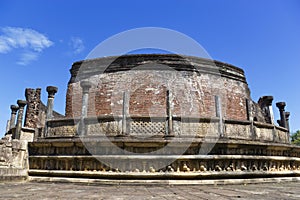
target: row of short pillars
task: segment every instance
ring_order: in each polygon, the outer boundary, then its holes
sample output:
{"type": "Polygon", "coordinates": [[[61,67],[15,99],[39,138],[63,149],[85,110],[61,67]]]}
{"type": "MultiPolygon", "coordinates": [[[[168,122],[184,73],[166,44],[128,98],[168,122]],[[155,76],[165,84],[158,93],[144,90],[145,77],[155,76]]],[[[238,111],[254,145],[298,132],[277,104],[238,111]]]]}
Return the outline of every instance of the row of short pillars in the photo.
{"type": "MultiPolygon", "coordinates": [[[[12,136],[13,139],[20,139],[21,131],[23,123],[23,117],[24,109],[27,104],[27,101],[23,100],[18,100],[17,103],[17,105],[11,105],[11,115],[7,128],[7,132],[10,130],[15,129],[12,136]]],[[[46,119],[51,119],[53,116],[54,96],[56,92],[57,94],[58,88],[53,86],[48,86],[46,89],[48,93],[47,109],[46,114],[46,119]]]]}
{"type": "MultiPolygon", "coordinates": [[[[81,81],[80,85],[82,89],[82,105],[80,126],[78,131],[80,135],[85,135],[84,117],[85,119],[88,114],[88,107],[89,91],[93,84],[88,81],[81,81]]],[[[11,108],[12,111],[11,116],[11,120],[10,130],[14,125],[14,123],[16,116],[17,111],[19,110],[16,126],[16,137],[18,137],[22,126],[23,111],[27,101],[18,100],[18,106],[12,105],[11,108]]],[[[47,109],[46,116],[46,120],[53,118],[53,113],[54,97],[58,90],[58,88],[53,86],[48,86],[46,90],[47,90],[48,94],[47,109]]],[[[280,116],[280,120],[278,120],[279,125],[285,128],[289,129],[289,124],[288,122],[290,113],[285,111],[284,109],[286,105],[284,102],[279,102],[275,104],[279,108],[280,116]]],[[[171,103],[171,91],[167,90],[166,110],[168,118],[168,131],[167,135],[172,136],[173,134],[172,114],[171,103]]],[[[123,105],[122,116],[123,114],[122,123],[122,132],[125,136],[127,134],[126,121],[128,115],[129,107],[128,103],[129,99],[128,94],[124,91],[123,100],[123,105]]],[[[215,99],[216,117],[220,118],[219,125],[219,132],[220,136],[223,136],[223,119],[221,98],[216,95],[215,99]]],[[[271,96],[265,96],[260,99],[259,103],[262,108],[265,107],[269,112],[270,122],[273,123],[274,117],[272,111],[270,107],[272,103],[273,97],[271,96]]],[[[253,120],[250,103],[248,99],[246,99],[247,119],[251,121],[253,120]]],[[[45,126],[45,134],[47,134],[47,126],[45,126]]]]}
{"type": "Polygon", "coordinates": [[[13,139],[20,139],[20,135],[22,127],[23,115],[24,109],[27,104],[27,101],[23,100],[18,100],[17,103],[17,105],[11,105],[11,116],[9,122],[9,128],[11,131],[14,127],[15,129],[15,131],[13,135],[12,134],[13,139]],[[17,117],[17,122],[16,120],[17,117]]]}
{"type": "MultiPolygon", "coordinates": [[[[273,98],[274,100],[273,96],[263,96],[259,99],[258,103],[260,107],[265,114],[267,118],[267,123],[274,124],[274,116],[272,106],[273,98]]],[[[288,131],[289,129],[289,120],[290,112],[286,112],[285,110],[286,104],[285,102],[278,102],[277,101],[276,106],[279,110],[280,116],[280,120],[277,120],[278,125],[287,129],[288,131]]]]}

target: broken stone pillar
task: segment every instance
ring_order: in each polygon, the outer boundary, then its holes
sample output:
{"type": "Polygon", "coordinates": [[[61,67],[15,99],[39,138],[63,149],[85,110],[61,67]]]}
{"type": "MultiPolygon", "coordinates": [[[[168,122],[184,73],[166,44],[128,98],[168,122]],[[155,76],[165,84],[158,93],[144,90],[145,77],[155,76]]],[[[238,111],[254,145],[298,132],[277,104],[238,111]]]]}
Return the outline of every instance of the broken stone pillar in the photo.
{"type": "Polygon", "coordinates": [[[273,124],[274,124],[274,117],[273,110],[272,106],[273,96],[264,96],[259,99],[258,103],[264,115],[264,116],[266,123],[273,124]]]}
{"type": "Polygon", "coordinates": [[[82,89],[82,107],[81,118],[79,128],[79,135],[85,135],[85,129],[84,118],[86,118],[88,113],[88,106],[89,94],[89,90],[92,86],[92,84],[88,81],[82,81],[81,80],[80,85],[82,89]]]}
{"type": "Polygon", "coordinates": [[[37,128],[39,121],[39,117],[41,105],[41,98],[40,100],[41,92],[41,88],[34,89],[30,88],[26,88],[25,93],[25,95],[27,103],[27,107],[25,115],[25,125],[23,126],[30,128],[37,128]]]}
{"type": "Polygon", "coordinates": [[[20,139],[20,136],[22,127],[23,115],[24,107],[26,106],[27,102],[28,101],[22,100],[18,100],[17,103],[19,107],[18,115],[17,117],[17,121],[15,135],[14,134],[13,139],[20,139]]]}
{"type": "Polygon", "coordinates": [[[58,90],[58,88],[53,86],[48,86],[46,89],[47,93],[48,91],[48,96],[47,107],[46,118],[47,120],[53,118],[53,111],[54,101],[54,97],[58,90]]]}
{"type": "Polygon", "coordinates": [[[10,109],[11,108],[10,126],[9,129],[11,129],[15,127],[15,123],[17,111],[19,110],[19,107],[16,105],[11,105],[10,109]]]}
{"type": "Polygon", "coordinates": [[[10,120],[7,120],[6,127],[6,132],[4,133],[8,133],[10,129],[10,120]]]}
{"type": "Polygon", "coordinates": [[[278,107],[280,114],[280,120],[278,120],[279,125],[285,128],[287,128],[286,118],[285,109],[286,103],[284,102],[280,102],[276,103],[277,108],[278,107]]]}

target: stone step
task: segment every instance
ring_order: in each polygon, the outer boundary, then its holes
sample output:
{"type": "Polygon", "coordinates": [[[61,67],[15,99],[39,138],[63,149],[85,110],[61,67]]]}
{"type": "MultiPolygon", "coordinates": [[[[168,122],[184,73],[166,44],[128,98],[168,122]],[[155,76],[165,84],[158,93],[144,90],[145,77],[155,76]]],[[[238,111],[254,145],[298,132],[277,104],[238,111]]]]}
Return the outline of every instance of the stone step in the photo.
{"type": "Polygon", "coordinates": [[[22,181],[27,179],[28,175],[27,169],[10,168],[0,168],[0,182],[11,181],[22,181]]]}
{"type": "Polygon", "coordinates": [[[195,179],[199,180],[206,179],[216,179],[241,178],[245,179],[250,178],[262,178],[285,177],[300,177],[300,171],[279,171],[275,172],[265,171],[230,171],[232,172],[225,171],[217,172],[213,171],[205,172],[152,172],[148,172],[144,171],[140,172],[119,172],[107,171],[109,172],[95,170],[91,171],[80,171],[58,170],[43,170],[29,169],[29,176],[56,177],[84,178],[109,179],[150,179],[175,179],[173,180],[195,179]]]}

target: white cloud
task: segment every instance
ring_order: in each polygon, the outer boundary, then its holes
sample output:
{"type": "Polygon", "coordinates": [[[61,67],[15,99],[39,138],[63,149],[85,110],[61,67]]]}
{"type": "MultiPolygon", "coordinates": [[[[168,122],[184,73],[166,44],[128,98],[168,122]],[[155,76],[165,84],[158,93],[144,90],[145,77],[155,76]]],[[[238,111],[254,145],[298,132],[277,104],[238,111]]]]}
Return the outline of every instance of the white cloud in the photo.
{"type": "Polygon", "coordinates": [[[29,64],[31,62],[37,60],[38,56],[38,53],[30,51],[28,52],[22,53],[20,59],[17,63],[17,64],[22,65],[24,66],[29,64]]]}
{"type": "Polygon", "coordinates": [[[78,54],[82,52],[83,51],[85,47],[83,42],[82,39],[81,39],[78,37],[71,37],[71,39],[69,45],[73,48],[73,52],[74,54],[78,54]]]}
{"type": "Polygon", "coordinates": [[[46,36],[32,29],[16,27],[2,27],[4,28],[0,28],[1,31],[0,36],[0,53],[4,53],[2,54],[8,53],[14,49],[21,49],[25,50],[25,53],[21,54],[21,57],[19,62],[17,63],[23,65],[27,65],[29,62],[37,59],[39,53],[43,51],[45,49],[53,45],[53,42],[49,40],[46,36]]]}

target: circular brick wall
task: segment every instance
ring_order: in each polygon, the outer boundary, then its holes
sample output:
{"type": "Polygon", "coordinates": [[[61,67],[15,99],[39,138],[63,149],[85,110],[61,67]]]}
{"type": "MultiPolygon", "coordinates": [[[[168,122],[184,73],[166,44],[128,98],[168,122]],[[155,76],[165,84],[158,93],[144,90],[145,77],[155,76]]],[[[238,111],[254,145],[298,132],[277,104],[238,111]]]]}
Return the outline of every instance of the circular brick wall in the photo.
{"type": "Polygon", "coordinates": [[[142,55],[129,55],[117,57],[107,57],[76,62],[72,65],[71,74],[71,78],[69,82],[66,101],[66,117],[79,117],[81,113],[82,101],[82,90],[80,86],[80,81],[87,80],[94,84],[89,91],[89,97],[88,116],[99,116],[108,115],[119,116],[122,114],[124,90],[128,95],[128,111],[130,116],[157,117],[165,117],[167,114],[167,90],[171,92],[170,107],[174,117],[216,117],[216,107],[215,96],[219,96],[222,103],[222,117],[226,119],[239,120],[247,120],[247,112],[246,99],[250,100],[250,93],[243,70],[232,65],[213,60],[169,54],[146,54],[142,55]]]}

